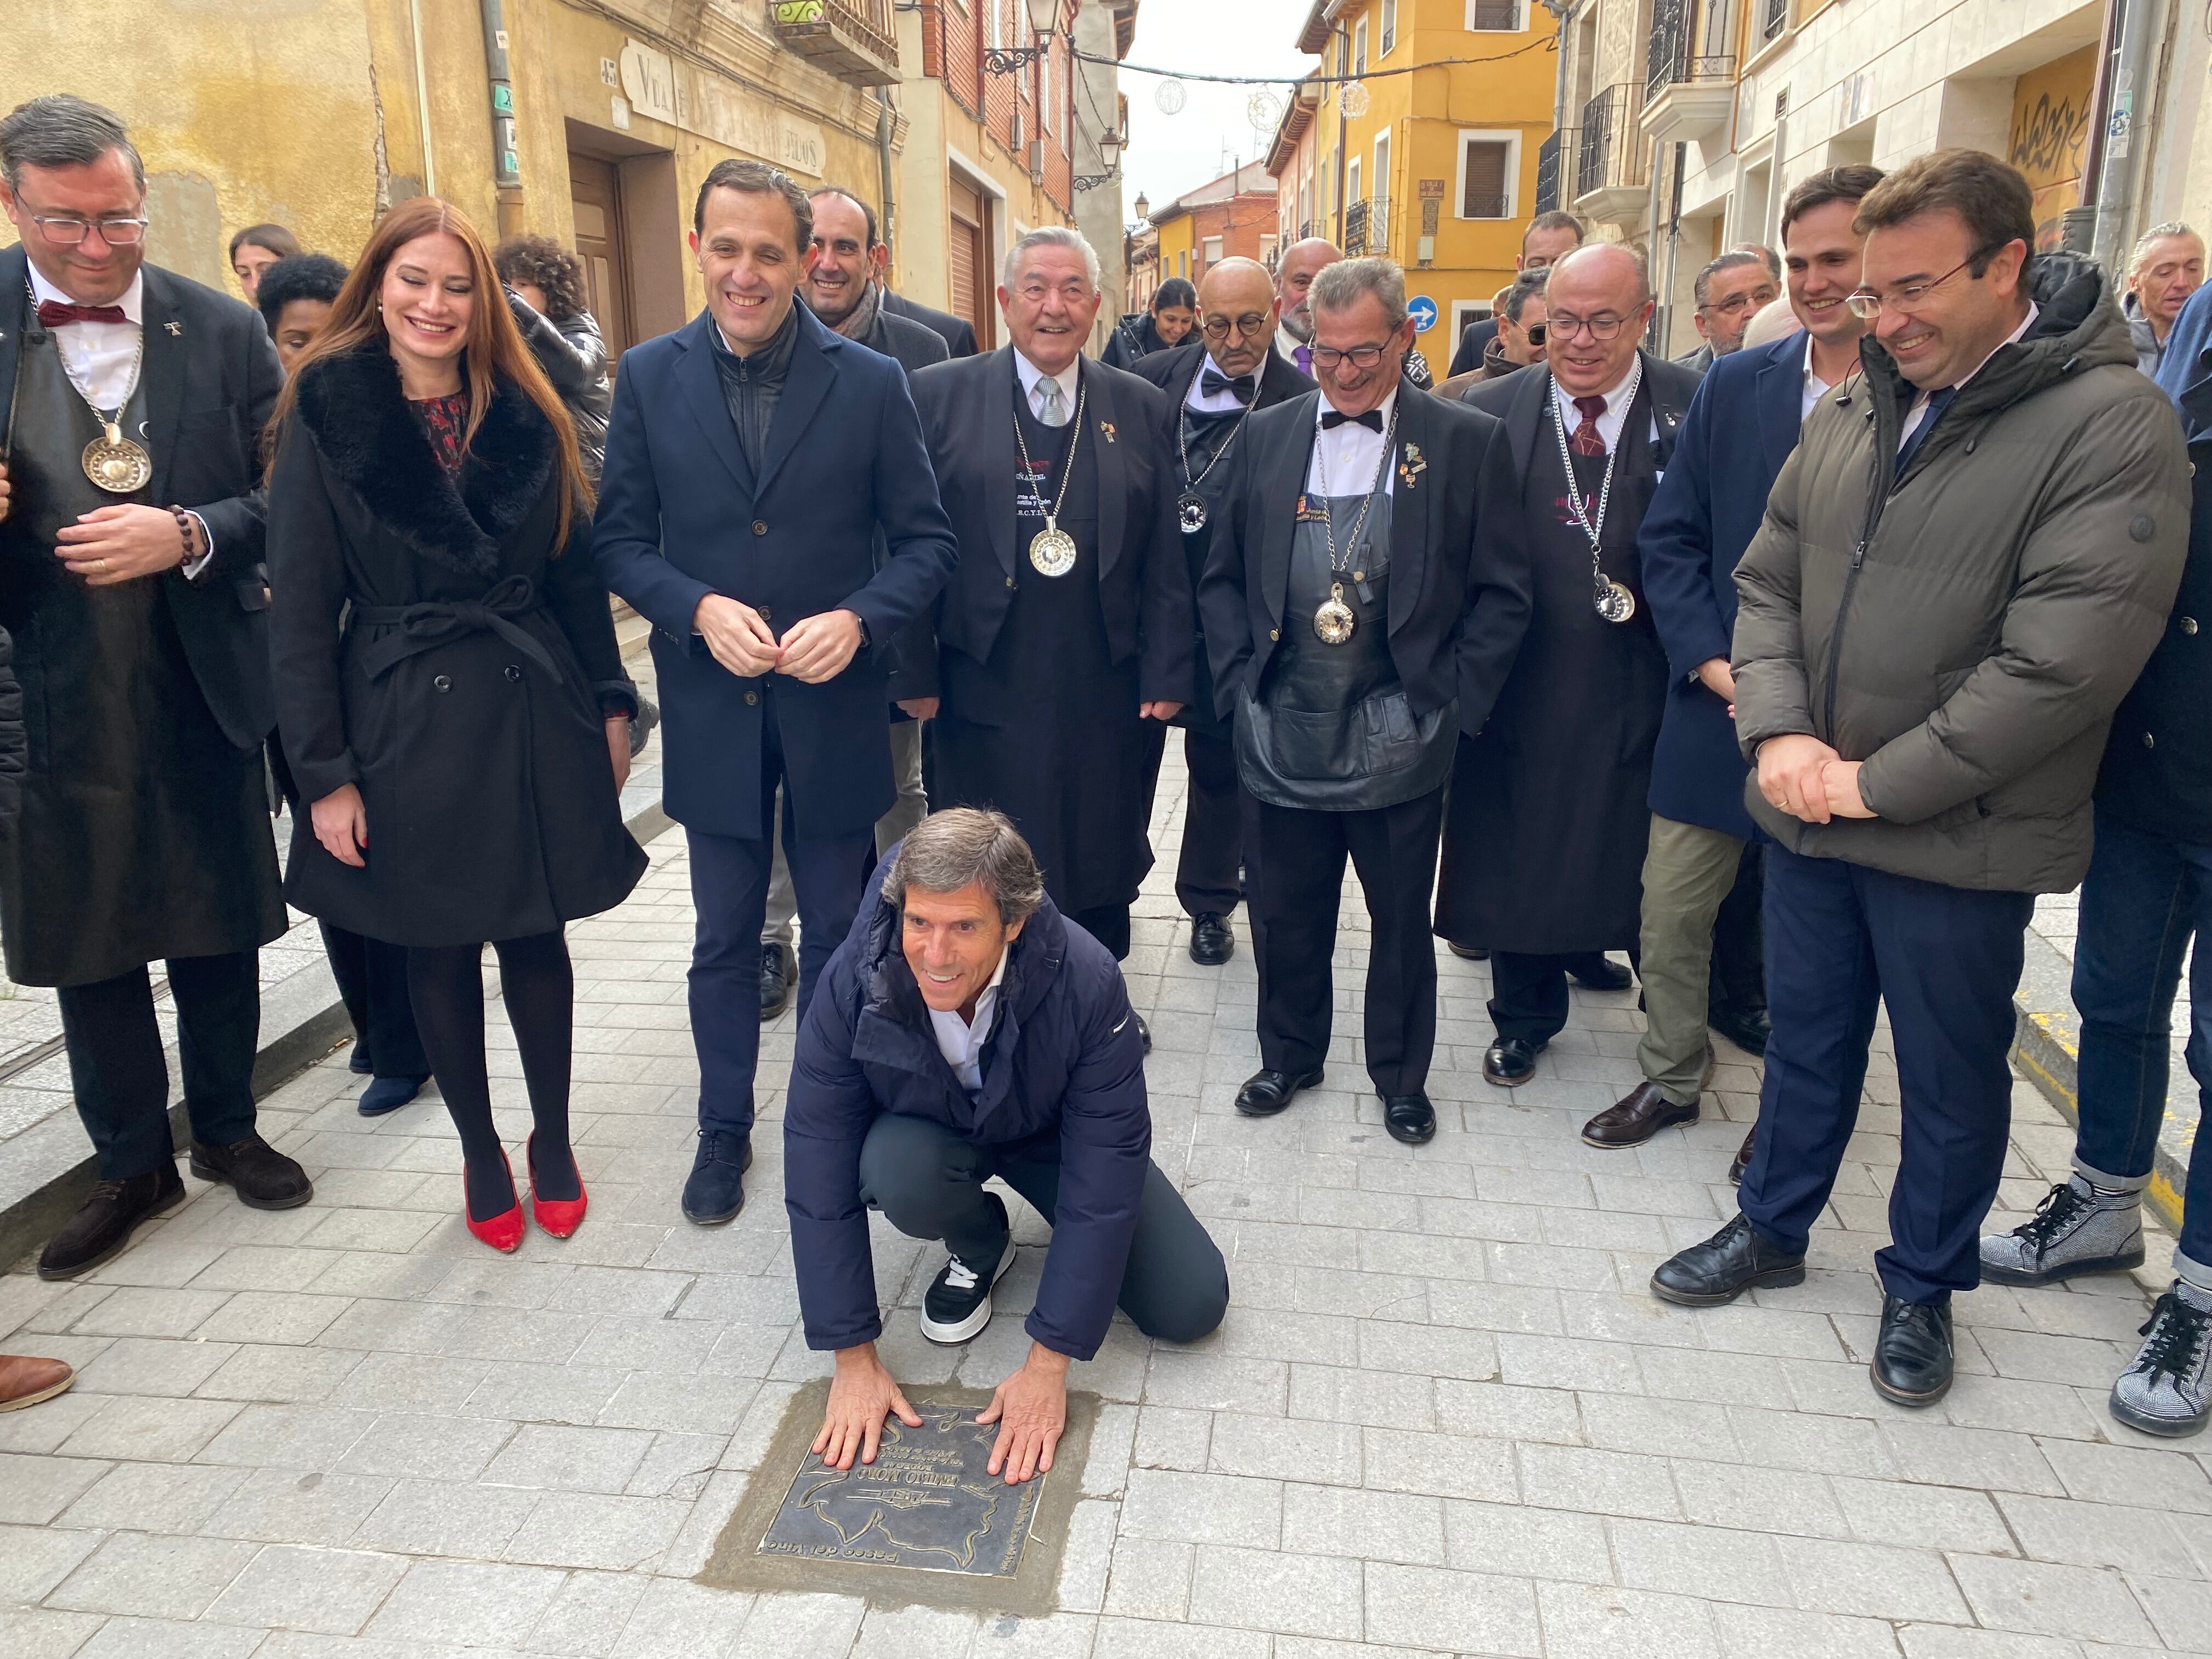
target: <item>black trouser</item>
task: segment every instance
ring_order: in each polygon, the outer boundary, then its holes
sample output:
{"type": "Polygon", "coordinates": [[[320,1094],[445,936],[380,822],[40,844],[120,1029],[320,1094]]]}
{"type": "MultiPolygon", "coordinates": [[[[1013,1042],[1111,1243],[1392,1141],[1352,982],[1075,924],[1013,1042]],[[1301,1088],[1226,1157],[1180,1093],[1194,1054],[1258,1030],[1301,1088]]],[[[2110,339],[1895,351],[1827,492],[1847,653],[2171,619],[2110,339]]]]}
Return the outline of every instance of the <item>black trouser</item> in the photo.
{"type": "MultiPolygon", "coordinates": [[[[59,989],[58,996],[76,1103],[95,1150],[101,1179],[125,1180],[152,1173],[174,1157],[174,1142],[167,1118],[168,1077],[148,973],[142,966],[106,981],[59,989]]],[[[178,1044],[187,1109],[194,1139],[212,1146],[228,1146],[253,1133],[256,1117],[252,1084],[258,1030],[258,951],[245,951],[171,960],[165,964],[178,1017],[178,1044]]]]}
{"type": "Polygon", "coordinates": [[[1127,903],[1092,907],[1073,913],[1069,917],[1109,951],[1117,962],[1125,960],[1130,952],[1132,939],[1131,906],[1127,903]]]}
{"type": "Polygon", "coordinates": [[[1764,898],[1764,843],[1753,840],[1744,848],[1735,884],[1723,902],[1715,919],[1709,998],[1710,1010],[1743,1015],[1755,1014],[1766,1009],[1762,915],[1764,898]]]}
{"type": "Polygon", "coordinates": [[[1184,750],[1189,782],[1176,885],[1176,897],[1188,915],[1231,913],[1243,896],[1239,873],[1243,854],[1243,808],[1232,738],[1228,732],[1185,729],[1184,750]]]}
{"type": "Polygon", "coordinates": [[[429,1077],[432,1070],[417,1030],[410,997],[407,948],[367,938],[324,921],[319,925],[326,955],[361,1051],[369,1058],[376,1077],[418,1079],[429,1077]]]}
{"type": "MultiPolygon", "coordinates": [[[[940,1241],[964,1262],[993,1261],[1009,1240],[995,1212],[985,1200],[981,1183],[996,1174],[1053,1224],[1056,1218],[1061,1166],[1056,1162],[1024,1158],[969,1142],[939,1123],[886,1112],[874,1120],[858,1159],[861,1199],[908,1237],[940,1241]]],[[[1148,1164],[1117,1304],[1145,1335],[1175,1342],[1194,1342],[1218,1328],[1225,1313],[1230,1289],[1222,1253],[1158,1165],[1148,1164]]]]}
{"type": "MultiPolygon", "coordinates": [[[[1538,954],[1492,951],[1490,958],[1493,994],[1487,1006],[1499,1042],[1516,1039],[1532,1043],[1547,1042],[1567,1024],[1571,1003],[1567,975],[1605,962],[1605,953],[1595,951],[1538,954]]],[[[1628,952],[1632,963],[1639,953],[1632,948],[1628,952]]]]}
{"type": "Polygon", "coordinates": [[[1386,1097],[1424,1091],[1435,1043],[1437,972],[1429,914],[1443,818],[1442,787],[1409,801],[1370,811],[1336,812],[1284,808],[1254,801],[1246,840],[1248,908],[1259,979],[1258,1032],[1263,1066],[1298,1075],[1321,1067],[1328,1050],[1332,1022],[1334,957],[1346,857],[1351,857],[1370,912],[1371,933],[1364,995],[1364,1040],[1368,1070],[1378,1092],[1386,1097]]]}

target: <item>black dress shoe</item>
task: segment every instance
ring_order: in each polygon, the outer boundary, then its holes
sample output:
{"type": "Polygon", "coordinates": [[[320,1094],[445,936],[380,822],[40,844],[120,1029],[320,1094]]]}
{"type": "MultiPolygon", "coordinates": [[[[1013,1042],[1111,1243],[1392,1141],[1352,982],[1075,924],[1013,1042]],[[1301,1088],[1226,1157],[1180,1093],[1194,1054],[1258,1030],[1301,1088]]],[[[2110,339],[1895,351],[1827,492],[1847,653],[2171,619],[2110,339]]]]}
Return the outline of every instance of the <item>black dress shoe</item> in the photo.
{"type": "Polygon", "coordinates": [[[273,1149],[256,1133],[228,1146],[214,1146],[194,1139],[190,1146],[189,1170],[197,1179],[231,1183],[241,1204],[260,1210],[283,1210],[304,1205],[313,1198],[313,1184],[299,1164],[273,1149]]]}
{"type": "Polygon", "coordinates": [[[1489,959],[1490,952],[1486,948],[1465,945],[1452,941],[1447,941],[1448,948],[1452,955],[1462,959],[1474,961],[1484,961],[1489,959]]]}
{"type": "Polygon", "coordinates": [[[1947,1393],[1953,1382],[1954,1358],[1952,1317],[1949,1304],[1912,1304],[1887,1294],[1869,1371],[1875,1390],[1889,1401],[1909,1407],[1924,1407],[1936,1402],[1947,1393]]]}
{"type": "Polygon", "coordinates": [[[126,1180],[98,1181],[83,1206],[47,1242],[37,1266],[40,1278],[51,1280],[69,1279],[109,1260],[126,1246],[137,1224],[172,1207],[185,1195],[173,1163],[166,1158],[155,1171],[126,1180]]]}
{"type": "Polygon", "coordinates": [[[1482,1070],[1485,1080],[1499,1086],[1510,1087],[1531,1079],[1534,1072],[1534,1057],[1548,1046],[1548,1039],[1531,1040],[1508,1038],[1495,1042],[1485,1054],[1482,1070]]]}
{"type": "Polygon", "coordinates": [[[1764,1057],[1771,1032],[1770,1018],[1765,1009],[1741,1010],[1715,1006],[1709,1011],[1709,1026],[1747,1053],[1764,1057]]]}
{"type": "Polygon", "coordinates": [[[1235,939],[1226,917],[1218,913],[1206,912],[1194,915],[1188,951],[1191,959],[1199,965],[1219,966],[1231,960],[1235,951],[1235,939]]]}
{"type": "Polygon", "coordinates": [[[1431,1104],[1425,1093],[1418,1092],[1382,1096],[1386,1130],[1395,1139],[1407,1145],[1422,1145],[1433,1139],[1436,1130],[1436,1120],[1431,1104]]]}
{"type": "Polygon", "coordinates": [[[1295,1074],[1264,1068],[1248,1079],[1238,1091],[1235,1103],[1237,1112],[1251,1117],[1273,1115],[1286,1108],[1295,1092],[1319,1085],[1323,1079],[1324,1069],[1317,1067],[1308,1073],[1295,1074]]]}
{"type": "Polygon", "coordinates": [[[1139,1033],[1142,1044],[1143,1052],[1148,1055],[1152,1050],[1152,1040],[1148,1025],[1141,1015],[1134,1015],[1139,1033]]]}
{"type": "Polygon", "coordinates": [[[1747,1131],[1741,1145],[1733,1159],[1727,1173],[1727,1179],[1731,1185],[1740,1185],[1752,1158],[1756,1131],[1755,1122],[1753,1128],[1747,1131]]]}
{"type": "Polygon", "coordinates": [[[795,993],[798,973],[793,948],[781,943],[766,943],[763,947],[760,987],[760,1018],[764,1023],[778,1018],[790,1005],[795,993]]]}
{"type": "Polygon", "coordinates": [[[1695,1102],[1683,1107],[1669,1101],[1657,1085],[1648,1080],[1639,1084],[1617,1103],[1595,1115],[1583,1127],[1582,1137],[1586,1144],[1610,1150],[1640,1146],[1668,1127],[1697,1121],[1700,1109],[1695,1102]]]}
{"type": "Polygon", "coordinates": [[[1787,1254],[1757,1234],[1746,1217],[1740,1213],[1711,1239],[1682,1250],[1660,1266],[1652,1276],[1651,1289],[1661,1299],[1683,1306],[1711,1306],[1731,1302],[1746,1289],[1759,1285],[1784,1286],[1802,1283],[1805,1275],[1803,1253],[1787,1254]]]}
{"type": "Polygon", "coordinates": [[[683,1192],[682,1208],[685,1218],[698,1226],[726,1224],[741,1212],[744,1201],[742,1178],[754,1159],[749,1134],[702,1129],[695,1164],[683,1192]]]}
{"type": "Polygon", "coordinates": [[[1584,988],[1595,991],[1618,992],[1627,990],[1634,981],[1629,969],[1613,963],[1601,953],[1591,953],[1586,957],[1577,957],[1567,969],[1570,978],[1584,988]]]}

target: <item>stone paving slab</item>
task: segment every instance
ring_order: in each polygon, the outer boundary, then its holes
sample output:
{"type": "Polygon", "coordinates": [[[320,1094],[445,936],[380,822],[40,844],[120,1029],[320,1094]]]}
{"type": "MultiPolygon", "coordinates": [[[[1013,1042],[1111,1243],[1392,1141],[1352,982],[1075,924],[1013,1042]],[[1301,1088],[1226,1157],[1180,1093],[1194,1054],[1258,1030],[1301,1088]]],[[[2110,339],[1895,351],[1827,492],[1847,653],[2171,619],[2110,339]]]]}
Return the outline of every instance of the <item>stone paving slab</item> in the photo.
{"type": "MultiPolygon", "coordinates": [[[[690,926],[681,838],[664,835],[631,901],[572,932],[580,995],[575,1124],[593,1212],[578,1236],[495,1258],[460,1225],[458,1147],[435,1097],[364,1121],[341,1053],[266,1100],[271,1136],[313,1170],[316,1204],[265,1214],[206,1187],[85,1284],[0,1275],[0,1348],[58,1353],[83,1369],[71,1394],[0,1419],[0,1656],[356,1659],[824,1657],[828,1659],[2105,1659],[2212,1650],[2212,1447],[2152,1441],[2112,1421],[2103,1398],[2164,1278],[2165,1238],[2144,1273],[1959,1298],[1960,1382],[1926,1413],[1882,1403],[1864,1376],[1899,1125],[1894,1066],[1881,1054],[1805,1284],[1693,1314],[1647,1295],[1651,1266],[1731,1212],[1723,1172],[1754,1101],[1756,1064],[1725,1054],[1704,1120],[1627,1153],[1586,1148],[1575,1131],[1634,1077],[1634,994],[1576,994],[1574,1021],[1528,1085],[1508,1093],[1480,1081],[1485,969],[1443,956],[1436,1142],[1412,1150],[1389,1140],[1361,1074],[1356,1033],[1364,917],[1347,894],[1330,1079],[1277,1120],[1243,1121],[1231,1103],[1256,1058],[1249,951],[1218,970],[1189,963],[1170,891],[1184,775],[1170,752],[1127,978],[1152,1025],[1155,1153],[1229,1254],[1235,1304],[1220,1333],[1187,1349],[1149,1343],[1122,1322],[1073,1382],[1103,1401],[1075,1489],[1052,1613],[1039,1618],[716,1588],[697,1582],[796,1393],[829,1370],[798,1335],[776,1130],[793,1021],[767,1029],[752,1202],[728,1228],[694,1230],[678,1216],[696,1090],[682,984],[690,926]]],[[[927,1345],[914,1318],[939,1253],[874,1226],[887,1358],[905,1382],[988,1389],[1019,1358],[1048,1233],[1015,1200],[1019,1252],[993,1328],[963,1351],[927,1345]]],[[[2064,1166],[2070,1136],[2056,1110],[2021,1084],[1998,1220],[2008,1224],[2064,1166]]],[[[528,1126],[518,1065],[492,1005],[501,1127],[517,1148],[528,1126]]]]}

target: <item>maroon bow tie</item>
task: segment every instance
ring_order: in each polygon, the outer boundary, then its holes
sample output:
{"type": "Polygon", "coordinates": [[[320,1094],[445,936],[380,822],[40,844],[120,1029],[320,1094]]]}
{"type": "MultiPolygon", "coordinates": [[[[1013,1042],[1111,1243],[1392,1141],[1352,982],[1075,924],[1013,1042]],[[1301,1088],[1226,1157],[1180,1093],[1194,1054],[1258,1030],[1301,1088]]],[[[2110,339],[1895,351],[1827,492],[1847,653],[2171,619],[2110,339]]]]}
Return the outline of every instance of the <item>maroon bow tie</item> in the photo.
{"type": "Polygon", "coordinates": [[[37,317],[41,326],[49,330],[65,325],[80,322],[124,323],[129,320],[125,311],[118,306],[83,306],[64,301],[40,301],[37,307],[37,317]]]}

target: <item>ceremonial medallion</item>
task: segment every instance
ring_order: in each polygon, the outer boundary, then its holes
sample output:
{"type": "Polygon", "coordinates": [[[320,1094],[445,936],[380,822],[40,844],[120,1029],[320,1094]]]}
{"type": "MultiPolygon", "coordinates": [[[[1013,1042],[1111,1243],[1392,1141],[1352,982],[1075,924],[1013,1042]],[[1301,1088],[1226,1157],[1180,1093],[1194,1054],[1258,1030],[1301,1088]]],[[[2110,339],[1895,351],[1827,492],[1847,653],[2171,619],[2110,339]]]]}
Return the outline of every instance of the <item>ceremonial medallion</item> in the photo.
{"type": "Polygon", "coordinates": [[[1066,532],[1059,531],[1052,520],[1048,518],[1046,529],[1034,536],[1029,545],[1029,557],[1034,568],[1048,577],[1063,577],[1073,569],[1077,557],[1077,547],[1074,539],[1066,532]]]}
{"type": "Polygon", "coordinates": [[[1599,615],[1608,623],[1623,623],[1632,618],[1637,608],[1633,595],[1619,581],[1607,579],[1596,590],[1595,608],[1599,615]]]}
{"type": "Polygon", "coordinates": [[[1356,614],[1343,600],[1343,585],[1340,582],[1332,582],[1329,599],[1318,606],[1314,614],[1314,627],[1316,635],[1325,644],[1340,647],[1351,640],[1356,626],[1356,614]]]}
{"type": "Polygon", "coordinates": [[[1184,535],[1194,534],[1205,528],[1207,522],[1206,504],[1195,490],[1187,489],[1179,495],[1176,502],[1179,526],[1184,535]]]}
{"type": "Polygon", "coordinates": [[[152,463],[147,451],[123,435],[118,422],[106,422],[103,436],[90,442],[82,453],[82,467],[87,477],[103,491],[120,495],[134,493],[147,486],[152,476],[152,463]]]}

